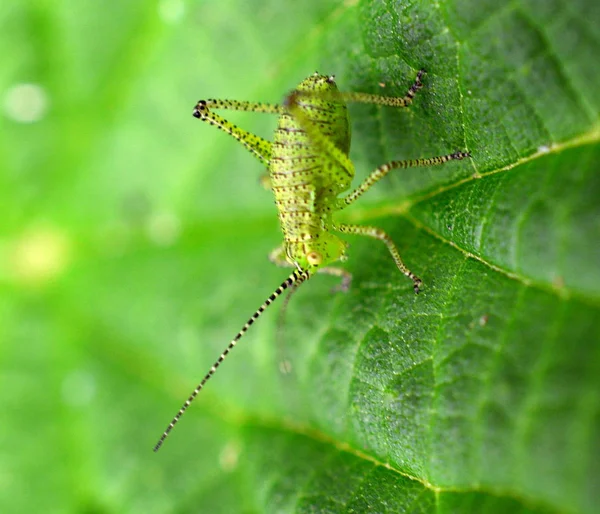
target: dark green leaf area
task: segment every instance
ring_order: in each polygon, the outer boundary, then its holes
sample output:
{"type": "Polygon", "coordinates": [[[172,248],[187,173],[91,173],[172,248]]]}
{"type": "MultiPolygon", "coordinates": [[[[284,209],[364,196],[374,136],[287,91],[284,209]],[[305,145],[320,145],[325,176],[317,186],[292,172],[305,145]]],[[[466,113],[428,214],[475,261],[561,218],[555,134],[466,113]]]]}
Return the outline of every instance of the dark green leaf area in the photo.
{"type": "Polygon", "coordinates": [[[544,504],[568,506],[573,490],[586,502],[591,502],[599,464],[582,450],[598,440],[597,409],[593,392],[600,387],[600,355],[595,343],[600,335],[594,321],[599,309],[582,299],[563,297],[559,291],[538,287],[511,276],[398,220],[376,220],[397,239],[411,240],[411,246],[402,250],[403,258],[424,280],[423,292],[416,298],[407,282],[388,259],[385,250],[357,251],[351,257],[358,290],[342,298],[331,328],[318,341],[305,386],[318,423],[326,433],[337,435],[413,476],[445,488],[502,490],[523,498],[537,499],[544,504]],[[373,308],[376,312],[353,324],[352,313],[373,308]],[[582,473],[565,476],[564,469],[580,469],[582,473]]]}
{"type": "Polygon", "coordinates": [[[600,156],[600,145],[586,145],[540,156],[505,171],[467,180],[413,206],[410,215],[426,225],[440,237],[520,278],[527,283],[534,282],[543,287],[580,295],[595,303],[600,300],[600,244],[600,226],[597,212],[600,195],[600,179],[596,169],[600,156]]]}
{"type": "MultiPolygon", "coordinates": [[[[527,1],[514,3],[456,1],[437,4],[426,2],[400,2],[391,7],[388,2],[377,0],[361,2],[362,38],[360,65],[349,66],[343,81],[351,87],[392,95],[402,94],[413,79],[416,70],[423,68],[428,71],[423,87],[406,113],[391,109],[379,109],[364,127],[359,122],[355,148],[368,155],[371,165],[378,165],[382,159],[416,157],[444,153],[460,148],[472,151],[476,169],[483,172],[514,163],[516,159],[583,135],[597,133],[600,108],[600,98],[596,91],[600,80],[600,67],[590,65],[598,41],[597,24],[589,24],[598,7],[592,2],[581,2],[576,5],[554,2],[527,1]]],[[[394,187],[401,193],[412,190],[414,178],[408,177],[409,183],[394,181],[394,187]]],[[[444,173],[433,181],[444,181],[444,173]]],[[[431,184],[432,178],[422,180],[431,184]]]]}
{"type": "Polygon", "coordinates": [[[403,474],[392,468],[364,459],[364,456],[347,446],[341,447],[331,446],[332,442],[304,435],[294,435],[286,431],[261,428],[250,428],[246,430],[248,445],[243,455],[248,460],[250,473],[259,479],[254,483],[254,491],[267,512],[328,513],[353,512],[404,513],[421,513],[434,511],[442,513],[468,512],[499,513],[503,512],[551,514],[555,511],[547,507],[535,506],[514,498],[504,497],[493,491],[468,492],[439,490],[403,474]]]}

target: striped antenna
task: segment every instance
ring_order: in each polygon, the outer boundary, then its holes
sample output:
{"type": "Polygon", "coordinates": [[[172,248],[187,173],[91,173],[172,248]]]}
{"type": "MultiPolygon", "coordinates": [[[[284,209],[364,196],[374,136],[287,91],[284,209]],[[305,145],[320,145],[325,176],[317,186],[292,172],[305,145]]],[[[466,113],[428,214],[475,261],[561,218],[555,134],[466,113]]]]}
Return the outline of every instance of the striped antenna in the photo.
{"type": "Polygon", "coordinates": [[[310,277],[309,271],[295,269],[293,273],[271,294],[261,306],[250,318],[229,344],[198,385],[182,406],[160,438],[154,448],[154,452],[158,451],[173,428],[207,382],[213,375],[221,364],[254,322],[259,318],[262,314],[283,292],[291,286],[294,286],[294,290],[310,277]]]}

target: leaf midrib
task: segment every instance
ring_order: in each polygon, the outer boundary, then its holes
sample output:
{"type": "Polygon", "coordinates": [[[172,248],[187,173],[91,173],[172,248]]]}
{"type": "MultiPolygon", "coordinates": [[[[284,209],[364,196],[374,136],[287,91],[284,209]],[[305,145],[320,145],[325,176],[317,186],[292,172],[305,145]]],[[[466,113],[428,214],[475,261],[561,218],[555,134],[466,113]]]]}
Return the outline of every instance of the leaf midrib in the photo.
{"type": "Polygon", "coordinates": [[[532,287],[551,294],[565,300],[573,298],[589,306],[596,308],[600,307],[600,297],[582,292],[565,286],[560,286],[523,275],[497,265],[479,255],[472,253],[455,242],[448,239],[432,228],[422,223],[410,214],[410,210],[418,204],[435,198],[453,189],[493,175],[509,171],[519,166],[530,163],[553,154],[558,154],[571,149],[600,143],[600,122],[588,132],[560,143],[554,144],[547,149],[539,150],[525,157],[520,158],[509,164],[481,173],[477,172],[467,177],[443,185],[431,191],[404,200],[395,204],[387,204],[382,206],[358,210],[344,217],[352,223],[362,223],[376,218],[389,217],[402,217],[412,224],[418,229],[425,232],[462,253],[465,257],[475,259],[492,270],[499,273],[528,287],[532,287]]]}
{"type": "Polygon", "coordinates": [[[322,444],[330,446],[339,452],[343,452],[361,460],[386,469],[402,477],[420,484],[426,489],[435,493],[437,503],[440,493],[455,493],[460,494],[479,493],[503,499],[512,499],[528,507],[542,508],[560,514],[566,514],[567,511],[557,510],[555,506],[546,504],[538,498],[525,497],[522,492],[507,488],[484,487],[479,484],[466,487],[444,487],[435,485],[424,478],[413,475],[358,449],[343,441],[338,440],[321,431],[303,423],[297,423],[289,419],[265,415],[247,414],[240,409],[230,404],[224,409],[224,405],[220,404],[218,410],[211,403],[207,403],[203,411],[230,425],[240,427],[274,430],[307,438],[322,444]]]}

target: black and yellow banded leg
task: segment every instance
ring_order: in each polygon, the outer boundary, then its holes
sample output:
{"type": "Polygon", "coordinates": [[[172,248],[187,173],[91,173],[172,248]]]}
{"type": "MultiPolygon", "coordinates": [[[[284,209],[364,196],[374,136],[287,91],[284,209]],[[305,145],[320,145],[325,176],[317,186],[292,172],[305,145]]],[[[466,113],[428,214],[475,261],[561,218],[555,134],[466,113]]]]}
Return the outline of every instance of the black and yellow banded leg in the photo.
{"type": "Polygon", "coordinates": [[[413,281],[413,286],[415,293],[419,293],[419,289],[422,282],[420,278],[416,276],[413,272],[409,270],[403,262],[397,249],[393,241],[389,235],[381,229],[373,226],[366,226],[341,224],[336,226],[336,230],[342,233],[365,236],[380,240],[386,245],[390,253],[398,268],[402,273],[413,281]]]}
{"type": "Polygon", "coordinates": [[[471,156],[468,152],[457,151],[453,153],[437,157],[420,159],[400,161],[391,161],[380,166],[370,173],[368,177],[353,191],[341,200],[342,208],[351,204],[364,193],[370,189],[373,185],[388,174],[391,170],[404,168],[423,167],[440,165],[452,160],[461,160],[471,156]]]}
{"type": "Polygon", "coordinates": [[[260,159],[265,165],[269,164],[271,157],[271,142],[266,140],[239,127],[211,110],[216,109],[255,112],[280,115],[283,111],[283,107],[278,105],[259,103],[209,99],[199,101],[196,105],[193,112],[193,116],[203,121],[215,126],[232,136],[254,155],[260,159]]]}
{"type": "Polygon", "coordinates": [[[345,92],[341,93],[342,98],[347,102],[361,103],[395,107],[406,107],[411,104],[417,91],[423,87],[421,80],[425,74],[425,70],[421,69],[418,73],[414,82],[408,90],[404,97],[389,97],[372,94],[355,92],[345,92]]]}

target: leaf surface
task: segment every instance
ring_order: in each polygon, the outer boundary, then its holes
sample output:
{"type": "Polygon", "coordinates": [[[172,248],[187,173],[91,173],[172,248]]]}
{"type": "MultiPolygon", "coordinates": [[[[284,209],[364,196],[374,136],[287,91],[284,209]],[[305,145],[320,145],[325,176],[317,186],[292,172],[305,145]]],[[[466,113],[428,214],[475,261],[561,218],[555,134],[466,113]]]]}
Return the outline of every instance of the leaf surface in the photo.
{"type": "MultiPolygon", "coordinates": [[[[0,505],[2,512],[389,512],[556,513],[595,512],[600,472],[600,174],[600,66],[600,12],[595,1],[304,2],[301,8],[274,1],[162,2],[30,4],[0,7],[0,51],[8,64],[0,74],[0,92],[8,102],[13,86],[28,81],[43,87],[48,108],[38,123],[19,123],[9,106],[0,120],[0,203],[0,271],[1,409],[7,421],[0,424],[0,505]],[[405,263],[425,281],[420,296],[396,269],[384,246],[353,237],[346,267],[354,274],[349,293],[333,295],[334,278],[316,276],[292,298],[282,334],[277,333],[277,307],[270,308],[230,356],[156,456],[150,450],[169,419],[240,327],[288,274],[266,262],[266,254],[281,242],[272,197],[258,185],[261,168],[237,143],[191,117],[192,106],[200,97],[277,102],[313,69],[334,74],[341,89],[402,96],[421,67],[427,70],[424,87],[408,110],[351,105],[356,184],[382,162],[469,150],[473,160],[393,173],[337,219],[384,228],[397,244],[405,263]],[[279,373],[282,357],[292,366],[289,374],[279,373]]],[[[265,116],[233,113],[230,119],[267,138],[276,121],[265,116]]]]}

